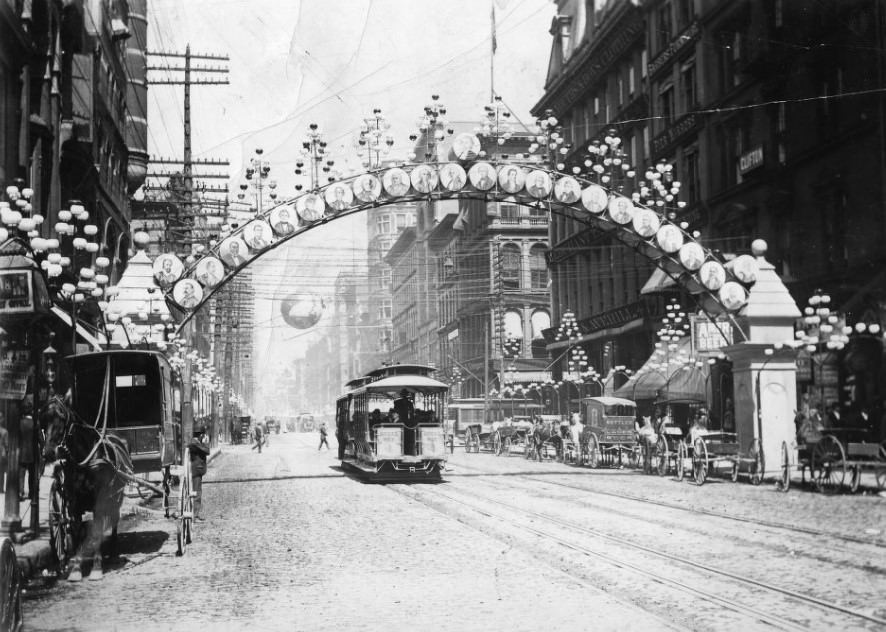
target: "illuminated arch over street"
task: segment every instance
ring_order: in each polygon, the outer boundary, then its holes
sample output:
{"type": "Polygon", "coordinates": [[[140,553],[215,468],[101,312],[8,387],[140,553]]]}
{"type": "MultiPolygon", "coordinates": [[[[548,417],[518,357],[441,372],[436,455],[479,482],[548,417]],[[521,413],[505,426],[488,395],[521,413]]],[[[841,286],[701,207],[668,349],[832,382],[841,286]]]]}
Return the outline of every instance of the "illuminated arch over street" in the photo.
{"type": "Polygon", "coordinates": [[[529,160],[479,159],[457,162],[416,163],[371,170],[337,180],[279,203],[225,234],[180,271],[176,280],[163,284],[165,297],[185,312],[180,328],[221,288],[243,269],[268,252],[323,224],[370,208],[407,202],[464,199],[514,203],[548,210],[552,214],[562,215],[604,232],[649,258],[678,284],[697,297],[699,306],[707,313],[733,315],[747,303],[749,287],[756,281],[757,263],[751,255],[741,255],[727,264],[700,243],[698,233],[691,234],[675,220],[679,187],[665,184],[666,164],[646,172],[646,180],[638,181],[626,163],[608,156],[616,155],[617,143],[600,146],[598,160],[585,175],[570,175],[529,160]]]}

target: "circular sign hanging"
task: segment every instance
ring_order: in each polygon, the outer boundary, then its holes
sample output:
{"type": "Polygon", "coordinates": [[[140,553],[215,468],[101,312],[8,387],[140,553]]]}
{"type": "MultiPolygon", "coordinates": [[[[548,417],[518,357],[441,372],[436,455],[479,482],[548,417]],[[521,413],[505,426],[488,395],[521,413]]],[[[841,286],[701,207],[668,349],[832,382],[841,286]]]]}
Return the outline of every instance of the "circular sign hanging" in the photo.
{"type": "Polygon", "coordinates": [[[296,211],[291,205],[280,205],[271,211],[269,217],[271,226],[276,234],[280,236],[286,236],[292,234],[295,230],[296,211]]]}
{"type": "Polygon", "coordinates": [[[413,187],[420,193],[429,193],[435,189],[438,183],[438,175],[436,171],[428,165],[419,165],[410,173],[410,179],[413,187]]]}
{"type": "Polygon", "coordinates": [[[196,266],[195,275],[196,280],[200,282],[205,287],[211,288],[218,284],[224,276],[224,269],[221,261],[215,257],[209,256],[200,260],[196,266]]]}
{"type": "Polygon", "coordinates": [[[608,194],[605,189],[597,185],[592,184],[582,192],[582,202],[585,208],[592,213],[596,214],[600,214],[607,208],[609,201],[608,194]]]}
{"type": "Polygon", "coordinates": [[[552,182],[548,173],[540,170],[535,170],[529,173],[526,182],[526,188],[528,193],[533,197],[537,199],[547,198],[550,194],[552,189],[552,182]]]}
{"type": "Polygon", "coordinates": [[[456,159],[464,161],[471,160],[477,157],[481,149],[481,143],[478,137],[473,134],[465,132],[455,136],[452,143],[452,152],[456,159]]]}
{"type": "Polygon", "coordinates": [[[154,260],[152,268],[154,277],[160,285],[170,285],[179,279],[183,272],[184,266],[180,259],[173,254],[165,253],[160,255],[154,260]]]}
{"type": "Polygon", "coordinates": [[[440,181],[443,187],[447,190],[453,192],[461,190],[464,186],[467,180],[467,176],[465,170],[461,165],[454,163],[448,163],[440,168],[440,181]]]}
{"type": "Polygon", "coordinates": [[[726,278],[726,271],[722,264],[716,261],[707,261],[701,267],[699,271],[699,277],[704,287],[711,291],[717,291],[724,285],[726,278]]]}
{"type": "Polygon", "coordinates": [[[577,202],[581,195],[581,187],[577,180],[571,176],[566,176],[558,179],[554,186],[554,195],[557,200],[562,203],[569,204],[577,202]]]}
{"type": "Polygon", "coordinates": [[[501,188],[508,193],[517,193],[522,189],[525,183],[525,175],[522,169],[512,165],[503,167],[500,171],[498,177],[498,181],[501,188]]]}
{"type": "Polygon", "coordinates": [[[471,185],[478,190],[485,191],[492,189],[495,185],[496,181],[496,176],[494,167],[489,162],[478,162],[471,167],[468,174],[471,185]]]}
{"type": "Polygon", "coordinates": [[[312,193],[308,193],[299,198],[296,202],[296,208],[300,218],[308,222],[319,220],[324,215],[325,209],[325,204],[323,200],[319,195],[312,193]]]}
{"type": "Polygon", "coordinates": [[[192,309],[198,305],[203,297],[203,288],[195,279],[186,278],[177,282],[173,288],[173,298],[177,304],[186,309],[192,309]]]}
{"type": "Polygon", "coordinates": [[[329,187],[325,193],[325,199],[327,204],[335,211],[342,211],[349,207],[353,201],[353,191],[344,183],[340,182],[336,182],[329,187]]]}
{"type": "Polygon", "coordinates": [[[734,311],[739,309],[747,302],[747,294],[745,288],[735,281],[730,281],[723,284],[718,293],[718,296],[721,302],[727,310],[734,311]]]}
{"type": "Polygon", "coordinates": [[[309,293],[294,293],[285,297],[280,303],[280,312],[285,322],[292,327],[299,329],[306,329],[315,325],[322,316],[324,305],[322,300],[319,296],[309,293]]]}
{"type": "Polygon", "coordinates": [[[393,197],[398,197],[406,195],[409,191],[410,185],[409,175],[403,169],[395,167],[387,170],[382,177],[382,183],[387,194],[393,197]]]}
{"type": "Polygon", "coordinates": [[[376,176],[369,174],[363,174],[354,180],[353,185],[354,193],[357,199],[363,202],[375,202],[381,194],[382,188],[381,182],[376,176]]]}

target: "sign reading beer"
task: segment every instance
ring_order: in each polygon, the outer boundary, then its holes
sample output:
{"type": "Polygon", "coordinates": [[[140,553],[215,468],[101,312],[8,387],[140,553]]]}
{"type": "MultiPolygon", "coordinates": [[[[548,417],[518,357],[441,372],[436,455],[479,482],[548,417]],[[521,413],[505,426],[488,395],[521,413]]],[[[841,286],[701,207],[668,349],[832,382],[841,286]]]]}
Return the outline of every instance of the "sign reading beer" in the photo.
{"type": "Polygon", "coordinates": [[[6,314],[23,313],[29,313],[34,312],[32,278],[30,270],[0,270],[0,313],[6,314]]]}

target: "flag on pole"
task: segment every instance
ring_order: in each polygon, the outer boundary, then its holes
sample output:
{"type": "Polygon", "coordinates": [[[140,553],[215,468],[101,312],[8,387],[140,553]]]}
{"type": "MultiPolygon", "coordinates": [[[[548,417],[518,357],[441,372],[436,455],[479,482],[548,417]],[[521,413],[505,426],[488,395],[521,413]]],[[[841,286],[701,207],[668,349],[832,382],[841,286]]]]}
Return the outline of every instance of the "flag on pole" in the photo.
{"type": "Polygon", "coordinates": [[[491,46],[492,54],[494,55],[496,51],[497,47],[496,30],[495,5],[491,3],[491,46]]]}

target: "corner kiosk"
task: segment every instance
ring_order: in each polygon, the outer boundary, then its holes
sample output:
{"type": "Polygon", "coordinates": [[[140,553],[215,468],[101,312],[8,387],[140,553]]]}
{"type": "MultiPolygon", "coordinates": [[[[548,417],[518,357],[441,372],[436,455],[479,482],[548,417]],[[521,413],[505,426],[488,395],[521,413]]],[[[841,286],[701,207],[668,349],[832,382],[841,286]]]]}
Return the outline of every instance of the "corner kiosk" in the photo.
{"type": "Polygon", "coordinates": [[[345,392],[336,402],[336,427],[339,444],[339,454],[343,467],[369,480],[380,482],[403,480],[440,480],[445,463],[445,447],[442,415],[448,389],[447,385],[430,377],[435,369],[429,366],[414,364],[396,364],[383,366],[347,383],[345,392]]]}

